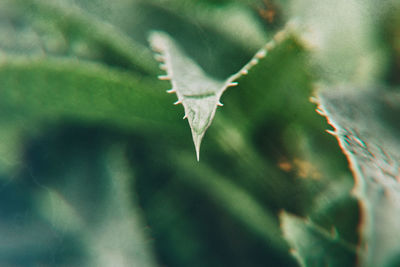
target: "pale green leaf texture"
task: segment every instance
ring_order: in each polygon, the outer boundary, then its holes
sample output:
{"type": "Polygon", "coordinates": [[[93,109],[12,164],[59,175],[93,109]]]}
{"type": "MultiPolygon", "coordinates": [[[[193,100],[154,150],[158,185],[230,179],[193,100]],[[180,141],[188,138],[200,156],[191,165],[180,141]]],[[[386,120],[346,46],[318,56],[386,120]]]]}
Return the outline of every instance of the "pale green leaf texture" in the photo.
{"type": "Polygon", "coordinates": [[[283,234],[291,246],[292,248],[292,252],[302,267],[323,267],[327,266],[332,267],[354,266],[355,262],[355,248],[341,240],[337,235],[333,229],[332,233],[318,226],[311,221],[300,218],[282,211],[280,218],[283,234]]]}
{"type": "Polygon", "coordinates": [[[166,92],[177,94],[178,100],[173,104],[181,104],[184,106],[185,114],[184,118],[188,119],[192,134],[197,156],[197,160],[199,160],[200,147],[203,136],[213,120],[217,107],[222,105],[220,101],[221,96],[228,87],[238,85],[234,81],[242,75],[246,75],[251,67],[257,64],[259,59],[264,58],[269,50],[275,47],[276,43],[275,39],[278,41],[282,41],[286,35],[286,31],[284,30],[277,34],[273,40],[269,42],[255,54],[253,58],[236,73],[228,77],[225,81],[216,79],[205,73],[193,60],[186,56],[182,49],[166,33],[158,32],[152,32],[149,38],[150,43],[154,51],[161,54],[156,54],[156,59],[161,62],[160,68],[166,71],[167,75],[158,77],[162,80],[171,80],[172,88],[166,92]]]}
{"type": "Polygon", "coordinates": [[[400,143],[398,137],[400,133],[399,125],[400,97],[398,93],[383,90],[361,89],[355,90],[348,86],[340,88],[330,88],[321,93],[319,99],[320,105],[319,107],[335,130],[334,134],[337,138],[342,149],[347,157],[356,181],[355,194],[359,199],[362,209],[361,234],[361,245],[359,251],[360,262],[362,266],[398,266],[400,259],[400,182],[399,164],[400,160],[400,143]]]}
{"type": "Polygon", "coordinates": [[[186,56],[168,35],[154,32],[150,37],[150,41],[154,50],[161,52],[162,61],[164,62],[167,72],[165,79],[171,79],[172,87],[172,92],[176,92],[178,98],[178,102],[183,104],[185,111],[185,119],[187,116],[192,132],[193,140],[196,149],[197,159],[199,159],[199,155],[200,145],[205,132],[210,125],[215,114],[220,97],[227,86],[224,81],[219,81],[207,75],[199,66],[186,56]]]}
{"type": "Polygon", "coordinates": [[[54,1],[34,0],[7,0],[0,2],[0,49],[11,54],[24,54],[53,55],[77,58],[93,61],[102,62],[108,65],[127,69],[144,75],[149,74],[154,74],[157,70],[156,64],[151,60],[151,51],[146,47],[141,45],[113,25],[97,18],[73,3],[67,3],[61,0],[54,1]]]}
{"type": "Polygon", "coordinates": [[[184,55],[180,48],[165,34],[159,33],[153,33],[149,38],[154,49],[163,53],[164,60],[167,71],[166,79],[171,79],[173,90],[177,93],[178,99],[178,103],[182,103],[185,109],[185,117],[187,117],[190,125],[198,159],[199,155],[200,144],[205,132],[210,125],[214,116],[220,96],[226,88],[224,82],[219,81],[208,76],[204,72],[199,66],[190,59],[184,55]]]}
{"type": "Polygon", "coordinates": [[[374,81],[381,73],[382,62],[385,60],[385,56],[373,37],[379,16],[375,10],[379,9],[381,13],[387,1],[383,4],[379,1],[379,7],[373,7],[372,3],[378,1],[372,0],[365,1],[351,0],[326,1],[312,0],[295,0],[291,2],[290,14],[303,29],[302,33],[302,37],[306,44],[313,49],[312,60],[318,67],[316,69],[322,78],[326,81],[336,82],[349,81],[364,85],[374,81]]]}

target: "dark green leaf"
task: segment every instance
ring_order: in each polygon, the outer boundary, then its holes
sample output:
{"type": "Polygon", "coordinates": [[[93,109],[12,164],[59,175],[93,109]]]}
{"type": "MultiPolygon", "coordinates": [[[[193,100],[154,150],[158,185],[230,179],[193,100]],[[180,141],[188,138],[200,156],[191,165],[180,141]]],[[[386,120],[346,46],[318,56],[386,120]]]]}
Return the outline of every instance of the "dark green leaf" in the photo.
{"type": "Polygon", "coordinates": [[[5,165],[11,165],[7,162],[15,162],[15,154],[19,151],[18,146],[13,146],[12,140],[20,142],[18,138],[24,135],[34,135],[39,131],[38,124],[72,120],[90,123],[99,123],[107,125],[112,125],[126,131],[138,131],[152,136],[158,132],[159,138],[168,138],[168,133],[173,133],[174,137],[185,134],[182,130],[183,124],[175,115],[169,104],[171,100],[167,95],[162,93],[163,88],[158,81],[139,77],[127,73],[111,70],[101,65],[72,60],[43,58],[18,58],[12,57],[0,66],[0,83],[2,87],[0,94],[0,122],[2,129],[2,144],[10,148],[2,150],[2,160],[5,165]]]}
{"type": "Polygon", "coordinates": [[[342,241],[335,231],[335,229],[332,229],[332,233],[330,233],[324,229],[319,227],[312,222],[289,214],[285,212],[281,212],[281,226],[285,237],[291,246],[292,248],[292,252],[302,267],[319,267],[328,266],[333,267],[354,266],[356,258],[356,248],[342,241]]]}

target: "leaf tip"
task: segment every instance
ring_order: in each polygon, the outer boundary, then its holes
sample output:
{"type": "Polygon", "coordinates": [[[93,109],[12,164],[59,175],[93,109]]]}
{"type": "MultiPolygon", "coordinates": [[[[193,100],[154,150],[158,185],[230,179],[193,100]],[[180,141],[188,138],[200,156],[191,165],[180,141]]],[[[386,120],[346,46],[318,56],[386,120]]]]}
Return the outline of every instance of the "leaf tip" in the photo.
{"type": "Polygon", "coordinates": [[[167,75],[159,75],[158,78],[160,80],[170,80],[171,78],[167,75]]]}
{"type": "Polygon", "coordinates": [[[196,149],[196,154],[197,160],[199,163],[200,154],[200,150],[198,149],[196,149]]]}
{"type": "Polygon", "coordinates": [[[244,69],[239,72],[243,75],[247,75],[248,74],[248,70],[246,69],[244,69]]]}
{"type": "Polygon", "coordinates": [[[167,69],[167,65],[163,63],[159,65],[159,68],[162,70],[166,71],[167,69]]]}
{"type": "Polygon", "coordinates": [[[250,64],[249,62],[250,66],[254,66],[254,65],[258,64],[259,60],[257,58],[253,58],[250,62],[250,64]]]}
{"type": "Polygon", "coordinates": [[[165,60],[164,56],[163,56],[159,54],[155,54],[154,57],[156,61],[160,62],[164,62],[165,60]]]}
{"type": "Polygon", "coordinates": [[[321,109],[318,108],[314,110],[318,113],[318,114],[322,116],[326,116],[326,113],[321,109]]]}
{"type": "Polygon", "coordinates": [[[173,103],[175,105],[182,104],[182,100],[177,100],[177,101],[173,103]]]}
{"type": "Polygon", "coordinates": [[[204,133],[199,135],[199,134],[192,132],[194,145],[195,145],[196,155],[197,160],[199,163],[200,155],[200,149],[201,143],[204,133]]]}
{"type": "Polygon", "coordinates": [[[231,82],[227,84],[227,87],[231,87],[239,85],[238,84],[238,82],[231,82]]]}
{"type": "Polygon", "coordinates": [[[258,51],[255,56],[257,59],[261,59],[265,57],[267,53],[267,51],[263,49],[259,51],[258,51]]]}
{"type": "Polygon", "coordinates": [[[337,133],[335,131],[329,130],[324,130],[329,134],[330,134],[334,136],[337,136],[337,133]]]}

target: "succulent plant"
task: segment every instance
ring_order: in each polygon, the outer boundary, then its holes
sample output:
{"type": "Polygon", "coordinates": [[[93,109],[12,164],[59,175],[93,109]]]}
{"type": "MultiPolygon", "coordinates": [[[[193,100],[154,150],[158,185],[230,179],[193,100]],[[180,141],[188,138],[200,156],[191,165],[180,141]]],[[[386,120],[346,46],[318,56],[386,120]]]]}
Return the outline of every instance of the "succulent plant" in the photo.
{"type": "Polygon", "coordinates": [[[398,1],[244,0],[113,0],[2,0],[0,7],[0,266],[353,266],[398,266],[400,262],[400,95],[399,91],[400,55],[400,5],[398,1]]]}

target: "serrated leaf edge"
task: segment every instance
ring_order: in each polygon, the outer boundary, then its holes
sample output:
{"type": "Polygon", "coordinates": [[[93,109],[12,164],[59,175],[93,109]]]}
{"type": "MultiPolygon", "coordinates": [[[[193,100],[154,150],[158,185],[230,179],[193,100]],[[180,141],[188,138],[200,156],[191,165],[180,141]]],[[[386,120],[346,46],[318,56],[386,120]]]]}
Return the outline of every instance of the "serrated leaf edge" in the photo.
{"type": "MultiPolygon", "coordinates": [[[[223,82],[223,86],[217,91],[215,107],[211,114],[209,122],[202,133],[199,134],[194,131],[192,125],[190,125],[194,144],[196,152],[197,161],[199,161],[200,155],[200,145],[206,131],[211,124],[216,112],[216,108],[224,105],[219,101],[222,95],[228,87],[238,86],[237,80],[242,76],[247,75],[250,69],[259,63],[259,60],[265,58],[269,52],[275,48],[280,43],[287,39],[287,38],[292,31],[293,25],[289,23],[282,30],[275,34],[271,40],[265,44],[262,48],[258,50],[248,63],[243,66],[239,71],[230,76],[223,82]]],[[[172,69],[169,50],[165,42],[156,41],[157,35],[165,35],[167,34],[159,31],[152,31],[149,36],[149,42],[151,47],[155,53],[154,57],[160,64],[159,66],[161,70],[165,71],[166,75],[161,75],[157,77],[161,80],[167,80],[171,82],[172,88],[166,91],[169,93],[175,93],[178,99],[173,105],[183,104],[185,113],[183,119],[189,118],[185,111],[189,109],[178,89],[174,81],[174,74],[172,69]]],[[[200,69],[200,70],[204,72],[200,67],[196,64],[200,69]]]]}

